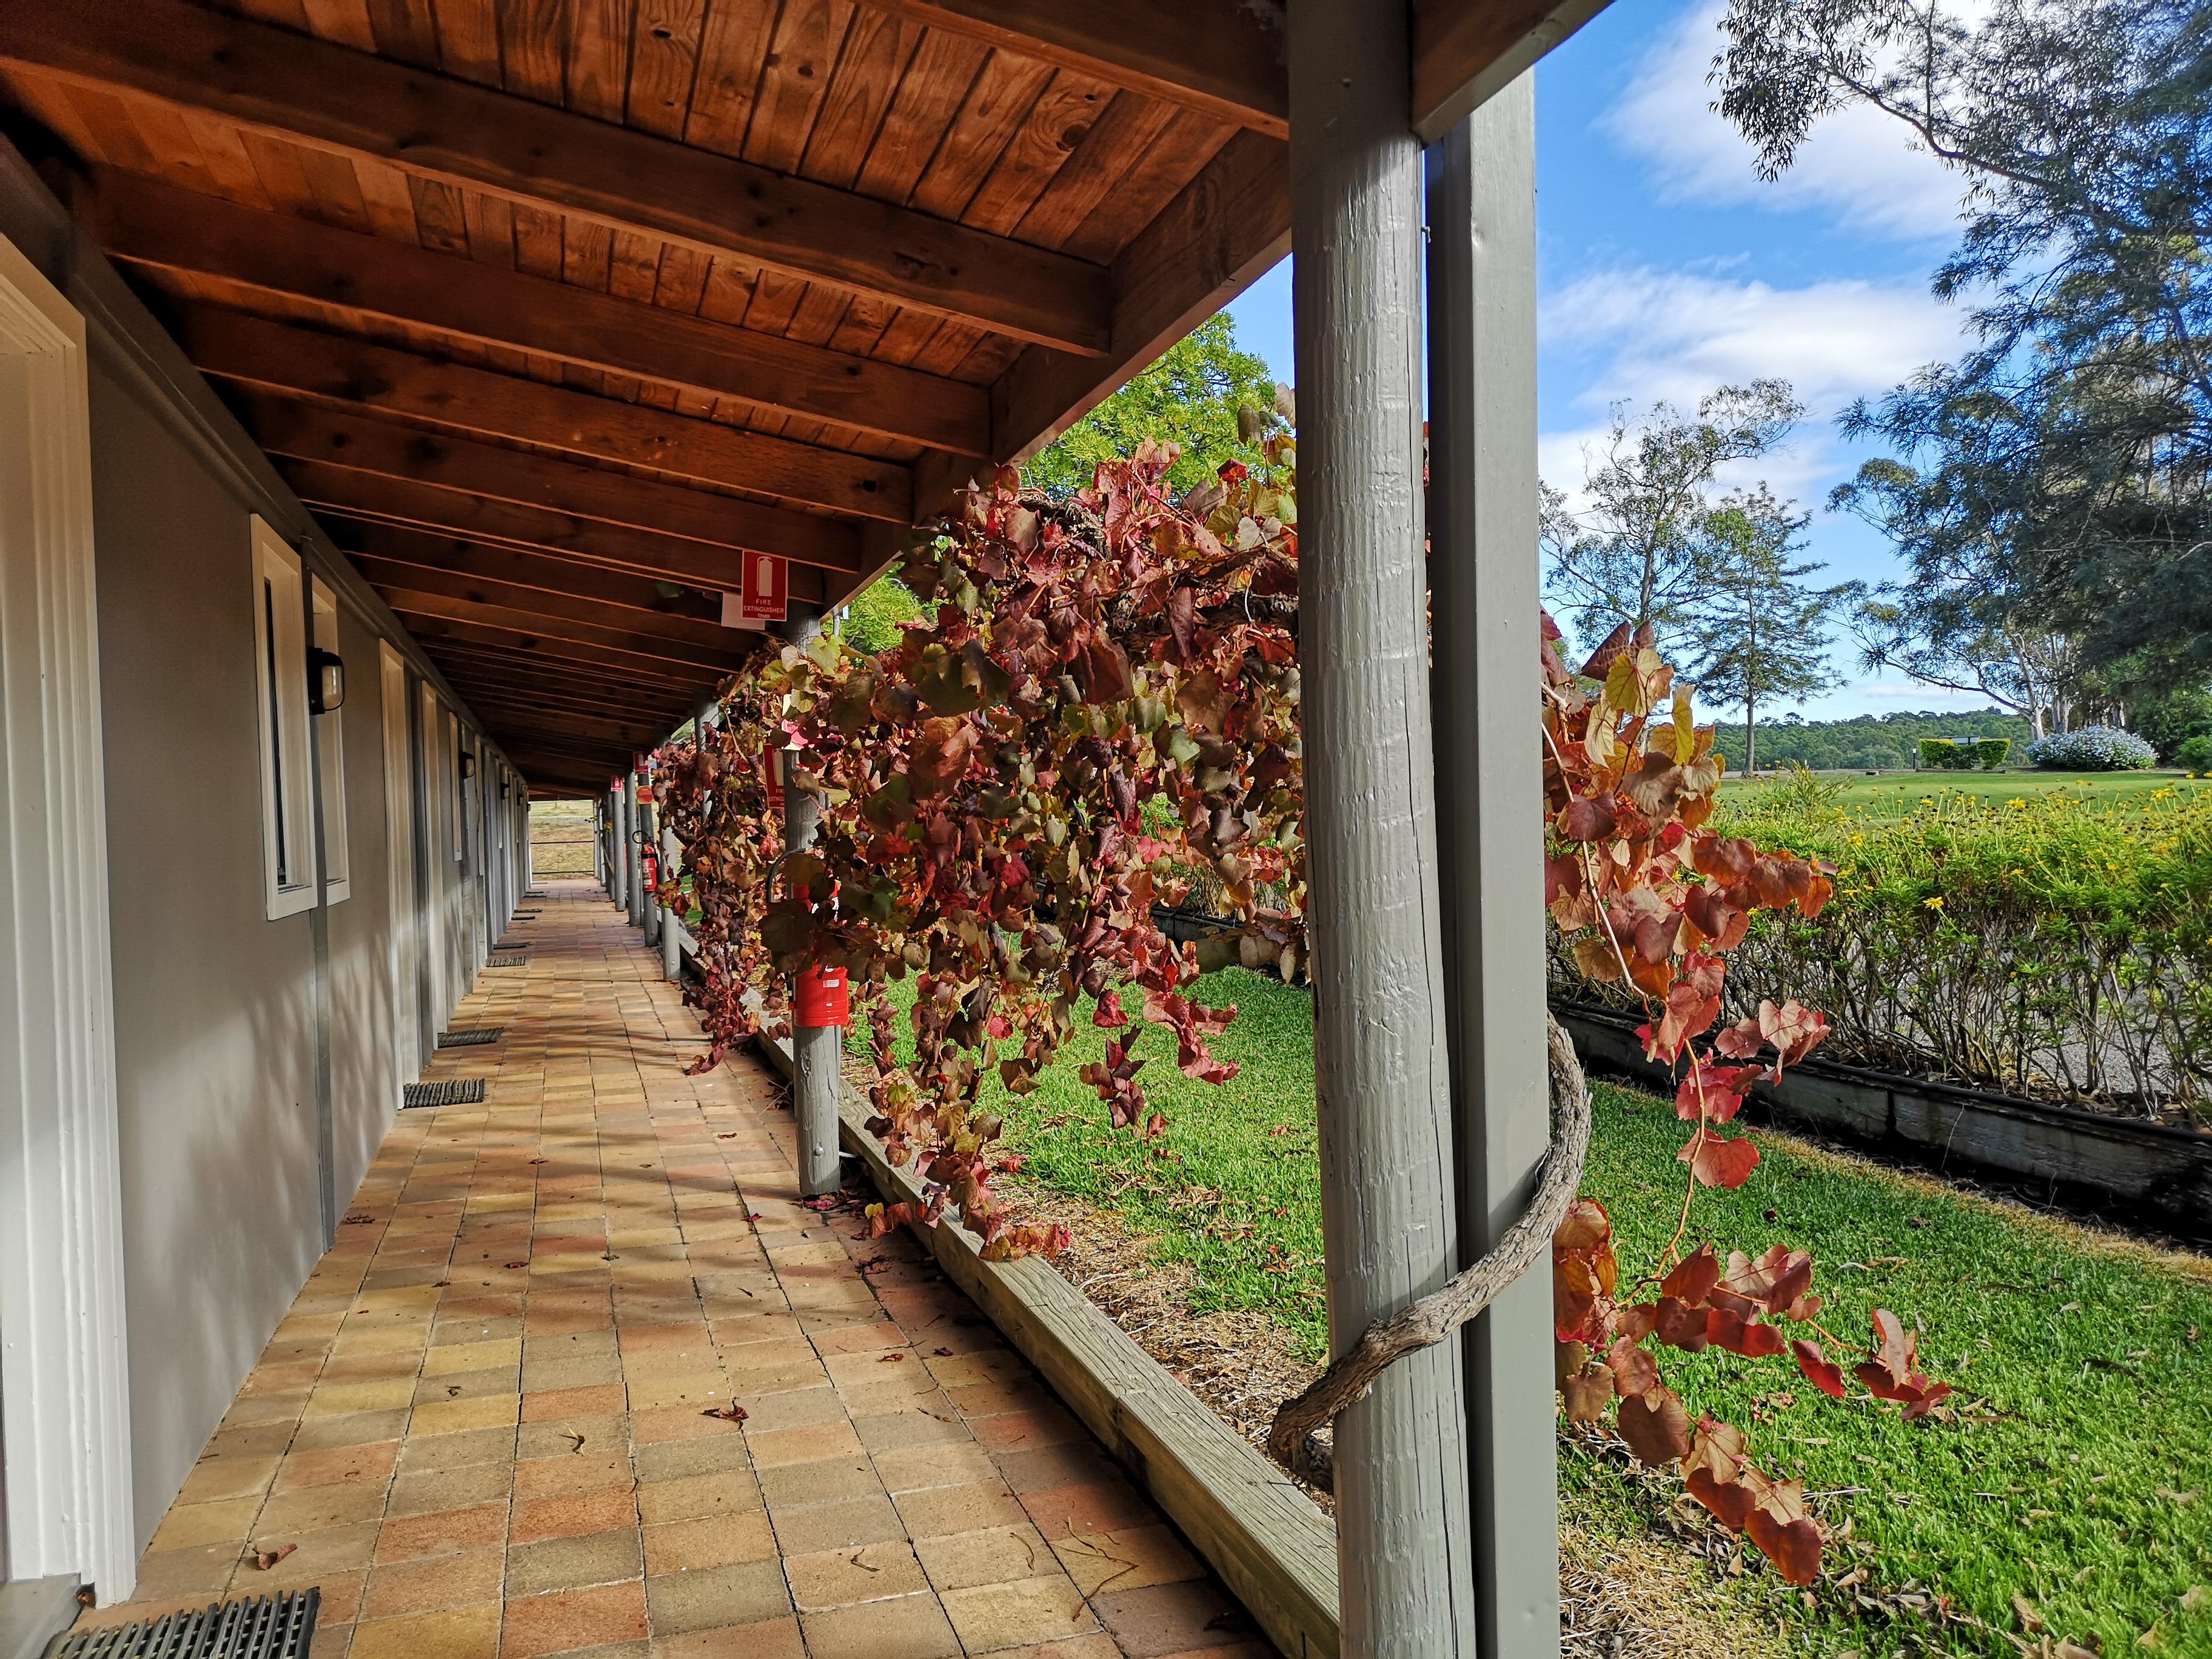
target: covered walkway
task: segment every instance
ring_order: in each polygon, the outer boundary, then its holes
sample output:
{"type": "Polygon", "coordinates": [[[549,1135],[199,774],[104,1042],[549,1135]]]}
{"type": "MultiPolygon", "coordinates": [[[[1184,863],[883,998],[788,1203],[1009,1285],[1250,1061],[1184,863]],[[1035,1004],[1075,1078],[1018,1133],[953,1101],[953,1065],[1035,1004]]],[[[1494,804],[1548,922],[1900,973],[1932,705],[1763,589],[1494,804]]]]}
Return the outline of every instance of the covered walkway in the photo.
{"type": "Polygon", "coordinates": [[[819,1215],[799,1202],[790,1120],[772,1074],[747,1057],[688,1078],[699,1028],[594,882],[553,881],[510,936],[530,940],[527,968],[487,968],[454,1018],[455,1028],[503,1026],[498,1042],[440,1050],[428,1078],[485,1079],[485,1102],[402,1113],[337,1231],[143,1557],[135,1600],[82,1619],[78,1629],[285,1586],[319,1584],[324,1600],[316,1659],[520,1659],[540,1655],[925,1659],[969,1653],[1258,1659],[1268,1650],[1188,1551],[910,1237],[867,1241],[853,1211],[819,1215]]]}

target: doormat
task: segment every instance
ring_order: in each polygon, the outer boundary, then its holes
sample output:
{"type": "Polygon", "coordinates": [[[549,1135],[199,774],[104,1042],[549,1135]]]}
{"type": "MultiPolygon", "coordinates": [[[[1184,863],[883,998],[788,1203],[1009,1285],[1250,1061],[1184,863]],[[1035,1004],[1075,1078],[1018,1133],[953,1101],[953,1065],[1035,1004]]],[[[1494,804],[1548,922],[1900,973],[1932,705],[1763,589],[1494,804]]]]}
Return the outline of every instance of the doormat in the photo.
{"type": "Polygon", "coordinates": [[[499,1041],[503,1033],[504,1027],[495,1027],[440,1032],[435,1045],[441,1048],[489,1044],[499,1041]]]}
{"type": "Polygon", "coordinates": [[[487,958],[485,966],[495,968],[527,967],[530,959],[525,953],[502,956],[493,956],[487,958]]]}
{"type": "Polygon", "coordinates": [[[404,1091],[403,1108],[436,1107],[452,1104],[482,1103],[485,1097],[485,1083],[481,1078],[406,1085],[404,1091]]]}
{"type": "Polygon", "coordinates": [[[307,1659],[313,1641],[319,1601],[318,1588],[211,1605],[198,1611],[170,1613],[158,1619],[58,1637],[46,1651],[46,1659],[307,1659]]]}

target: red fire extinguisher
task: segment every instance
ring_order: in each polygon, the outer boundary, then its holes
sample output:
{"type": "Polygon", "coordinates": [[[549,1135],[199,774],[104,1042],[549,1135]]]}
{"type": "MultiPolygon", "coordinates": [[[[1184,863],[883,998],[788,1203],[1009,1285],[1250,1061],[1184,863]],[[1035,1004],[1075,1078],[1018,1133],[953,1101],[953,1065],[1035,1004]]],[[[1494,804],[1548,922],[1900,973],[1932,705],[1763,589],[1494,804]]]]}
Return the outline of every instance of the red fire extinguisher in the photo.
{"type": "Polygon", "coordinates": [[[796,1024],[805,1027],[847,1027],[849,1024],[849,990],[846,969],[841,966],[832,967],[812,965],[802,969],[797,978],[795,1002],[796,1024]]]}

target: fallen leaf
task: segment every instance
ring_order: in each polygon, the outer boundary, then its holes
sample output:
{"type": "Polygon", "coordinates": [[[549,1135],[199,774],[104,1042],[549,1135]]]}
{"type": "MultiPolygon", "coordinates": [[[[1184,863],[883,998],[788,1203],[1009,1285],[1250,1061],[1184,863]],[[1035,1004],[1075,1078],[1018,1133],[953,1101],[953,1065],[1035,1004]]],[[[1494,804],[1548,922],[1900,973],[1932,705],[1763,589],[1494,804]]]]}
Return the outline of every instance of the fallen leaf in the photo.
{"type": "Polygon", "coordinates": [[[878,1363],[903,1363],[906,1356],[903,1351],[891,1350],[879,1357],[878,1363]]]}
{"type": "Polygon", "coordinates": [[[934,1354],[938,1357],[952,1357],[954,1351],[947,1346],[939,1346],[934,1350],[934,1354]]]}
{"type": "Polygon", "coordinates": [[[748,1419],[749,1414],[746,1409],[734,1403],[718,1408],[708,1408],[702,1413],[702,1416],[733,1422],[743,1422],[748,1419]]]}
{"type": "Polygon", "coordinates": [[[2011,1603],[2023,1629],[2030,1635],[2041,1634],[2047,1627],[2032,1603],[2024,1596],[2016,1593],[2011,1596],[2011,1603]]]}
{"type": "Polygon", "coordinates": [[[257,1547],[252,1549],[252,1558],[257,1569],[264,1571],[270,1570],[296,1551],[299,1547],[294,1543],[287,1543],[268,1547],[257,1547]]]}

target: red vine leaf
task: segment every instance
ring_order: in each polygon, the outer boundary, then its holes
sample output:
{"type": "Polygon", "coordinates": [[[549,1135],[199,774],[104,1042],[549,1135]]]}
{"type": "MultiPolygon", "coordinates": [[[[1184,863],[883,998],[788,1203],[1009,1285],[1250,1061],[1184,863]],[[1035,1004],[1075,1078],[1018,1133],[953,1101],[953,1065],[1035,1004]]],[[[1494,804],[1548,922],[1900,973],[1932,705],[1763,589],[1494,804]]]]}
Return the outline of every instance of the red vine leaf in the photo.
{"type": "Polygon", "coordinates": [[[1802,1372],[1817,1389],[1839,1401],[1846,1397],[1846,1384],[1840,1367],[1826,1358],[1817,1342],[1809,1339],[1800,1338],[1791,1340],[1790,1348],[1802,1372]]]}
{"type": "Polygon", "coordinates": [[[1760,1160],[1756,1147],[1746,1139],[1723,1138],[1702,1128],[1678,1155],[1680,1161],[1689,1164],[1697,1180],[1704,1185],[1730,1189],[1740,1188],[1747,1182],[1760,1160]]]}
{"type": "Polygon", "coordinates": [[[1621,1400],[1618,1417],[1618,1431],[1638,1462],[1656,1468],[1680,1457],[1690,1449],[1690,1431],[1687,1415],[1679,1397],[1671,1389],[1659,1384],[1642,1395],[1621,1400]]]}

